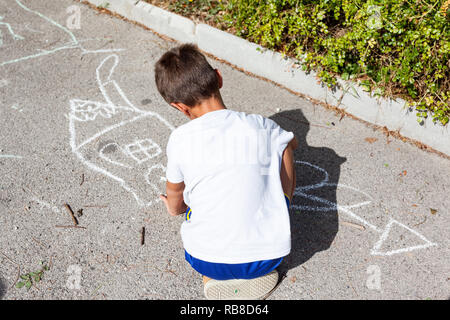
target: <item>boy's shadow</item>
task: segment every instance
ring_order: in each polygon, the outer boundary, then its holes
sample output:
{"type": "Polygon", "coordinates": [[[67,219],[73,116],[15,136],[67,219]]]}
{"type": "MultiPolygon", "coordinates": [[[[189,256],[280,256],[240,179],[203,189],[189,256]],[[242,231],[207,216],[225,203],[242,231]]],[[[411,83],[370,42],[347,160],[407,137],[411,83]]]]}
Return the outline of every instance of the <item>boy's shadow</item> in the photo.
{"type": "Polygon", "coordinates": [[[310,126],[309,122],[300,110],[293,110],[278,113],[270,117],[284,129],[293,132],[298,140],[299,146],[294,155],[296,163],[296,192],[291,203],[290,217],[291,229],[291,253],[284,259],[278,270],[284,275],[288,270],[296,267],[307,261],[316,253],[328,249],[331,245],[338,231],[338,213],[336,207],[336,191],[340,173],[340,167],[347,159],[337,155],[335,151],[329,148],[308,146],[306,139],[310,126]]]}
{"type": "Polygon", "coordinates": [[[2,278],[0,276],[0,301],[6,293],[7,289],[5,284],[4,283],[2,278]]]}

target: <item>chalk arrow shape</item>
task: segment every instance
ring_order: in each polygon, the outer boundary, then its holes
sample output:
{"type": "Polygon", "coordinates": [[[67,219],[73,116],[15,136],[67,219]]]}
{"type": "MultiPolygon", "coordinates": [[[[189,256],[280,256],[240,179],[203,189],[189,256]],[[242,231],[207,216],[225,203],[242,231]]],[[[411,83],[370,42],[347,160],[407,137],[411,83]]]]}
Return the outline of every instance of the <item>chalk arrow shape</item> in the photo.
{"type": "MultiPolygon", "coordinates": [[[[291,204],[291,208],[302,211],[323,212],[338,211],[376,232],[381,234],[380,238],[373,247],[371,251],[372,255],[388,256],[400,253],[436,246],[437,244],[433,243],[420,234],[416,231],[393,219],[390,219],[387,225],[383,228],[371,223],[362,217],[356,214],[353,210],[370,204],[373,199],[367,194],[353,187],[342,184],[333,183],[329,181],[329,175],[327,171],[320,167],[311,163],[302,161],[296,161],[296,165],[302,165],[306,169],[312,170],[311,175],[317,179],[309,185],[300,186],[295,189],[293,202],[297,202],[291,204]],[[312,193],[324,188],[343,189],[357,196],[355,199],[366,199],[366,200],[351,204],[342,205],[312,193]],[[409,234],[421,240],[423,243],[419,245],[405,246],[396,249],[388,250],[383,250],[382,247],[388,242],[387,239],[392,240],[393,236],[392,227],[397,226],[395,229],[401,228],[409,234]],[[298,198],[302,200],[298,203],[298,198]]],[[[394,245],[400,246],[398,242],[394,245]]]]}
{"type": "Polygon", "coordinates": [[[392,218],[386,226],[379,239],[372,249],[371,252],[372,255],[389,256],[400,253],[409,252],[414,250],[423,249],[434,246],[437,246],[437,244],[430,241],[416,231],[397,221],[392,218]],[[387,240],[393,237],[392,233],[392,227],[395,226],[405,229],[409,234],[413,234],[415,237],[420,239],[424,243],[420,245],[409,246],[391,250],[386,251],[382,251],[383,244],[387,242],[387,240]]]}

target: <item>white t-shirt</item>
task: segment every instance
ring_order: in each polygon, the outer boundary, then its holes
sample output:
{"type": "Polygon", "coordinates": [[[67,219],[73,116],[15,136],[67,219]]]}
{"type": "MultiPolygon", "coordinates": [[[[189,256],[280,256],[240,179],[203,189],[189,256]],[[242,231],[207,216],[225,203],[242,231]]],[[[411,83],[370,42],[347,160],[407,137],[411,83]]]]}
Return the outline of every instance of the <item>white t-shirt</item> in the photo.
{"type": "Polygon", "coordinates": [[[289,253],[291,246],[289,216],[280,178],[280,170],[283,151],[295,135],[284,130],[272,120],[257,115],[223,109],[207,113],[179,127],[171,133],[167,147],[168,161],[166,175],[168,181],[174,183],[185,182],[184,201],[192,210],[190,219],[182,223],[181,232],[184,247],[189,254],[198,259],[210,262],[223,263],[242,263],[283,257],[289,253]]]}

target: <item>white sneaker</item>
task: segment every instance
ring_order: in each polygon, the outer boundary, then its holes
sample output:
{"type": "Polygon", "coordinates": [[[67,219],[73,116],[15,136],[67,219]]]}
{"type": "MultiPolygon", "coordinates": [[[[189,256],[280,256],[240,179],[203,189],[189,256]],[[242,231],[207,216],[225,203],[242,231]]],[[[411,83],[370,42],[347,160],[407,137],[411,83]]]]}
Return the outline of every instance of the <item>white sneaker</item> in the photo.
{"type": "Polygon", "coordinates": [[[278,272],[275,270],[258,278],[250,279],[216,280],[212,279],[206,282],[204,286],[204,293],[206,298],[210,300],[259,300],[265,298],[276,286],[278,282],[278,272]]]}

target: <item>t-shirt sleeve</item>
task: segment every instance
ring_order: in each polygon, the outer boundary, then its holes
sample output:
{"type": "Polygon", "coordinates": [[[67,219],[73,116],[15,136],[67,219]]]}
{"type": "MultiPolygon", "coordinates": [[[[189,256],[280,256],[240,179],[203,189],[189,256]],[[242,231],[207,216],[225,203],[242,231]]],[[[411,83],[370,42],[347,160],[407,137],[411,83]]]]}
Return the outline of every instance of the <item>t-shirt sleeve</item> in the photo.
{"type": "Polygon", "coordinates": [[[166,177],[167,181],[173,183],[179,183],[184,181],[184,177],[180,167],[179,158],[179,145],[177,149],[177,143],[175,140],[175,136],[171,133],[167,146],[167,151],[166,149],[167,154],[168,162],[167,160],[166,177]]]}
{"type": "Polygon", "coordinates": [[[284,151],[289,142],[294,138],[294,134],[281,128],[276,122],[270,119],[266,118],[264,118],[264,125],[271,133],[271,139],[273,148],[281,155],[284,151]]]}

